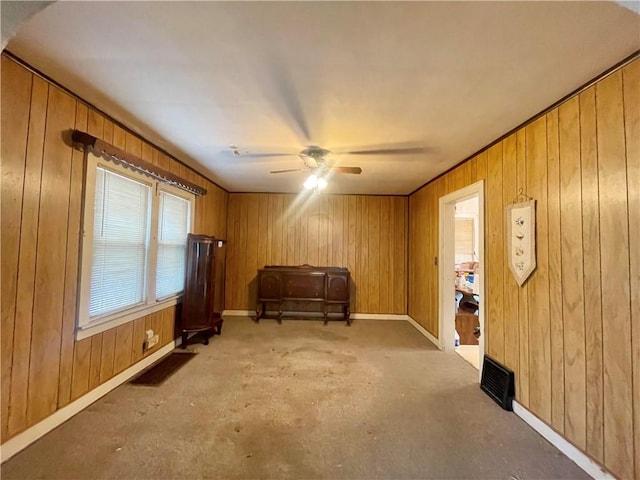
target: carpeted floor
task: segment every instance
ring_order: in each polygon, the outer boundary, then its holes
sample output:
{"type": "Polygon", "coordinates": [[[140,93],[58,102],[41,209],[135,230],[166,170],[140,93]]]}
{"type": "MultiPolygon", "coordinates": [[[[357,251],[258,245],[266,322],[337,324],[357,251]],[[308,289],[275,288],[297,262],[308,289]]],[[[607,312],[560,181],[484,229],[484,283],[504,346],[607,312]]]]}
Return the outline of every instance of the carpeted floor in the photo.
{"type": "Polygon", "coordinates": [[[213,338],[210,344],[189,346],[198,354],[159,386],[124,384],[4,464],[1,469],[2,479],[165,479],[254,479],[275,478],[302,479],[515,479],[590,478],[512,413],[502,410],[479,389],[476,370],[454,353],[446,354],[436,349],[407,322],[355,320],[351,328],[338,321],[323,327],[322,321],[286,320],[280,325],[265,319],[259,325],[240,317],[226,319],[222,336],[213,338]]]}

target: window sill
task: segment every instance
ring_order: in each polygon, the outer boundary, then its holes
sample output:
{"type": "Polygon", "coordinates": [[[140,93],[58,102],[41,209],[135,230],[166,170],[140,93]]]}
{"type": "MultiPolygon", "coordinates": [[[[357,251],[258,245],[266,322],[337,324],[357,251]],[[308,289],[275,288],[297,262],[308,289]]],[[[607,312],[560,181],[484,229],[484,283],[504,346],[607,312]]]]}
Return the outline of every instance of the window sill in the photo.
{"type": "Polygon", "coordinates": [[[81,340],[114,328],[121,325],[131,322],[147,315],[152,314],[178,304],[182,301],[182,295],[167,298],[152,305],[148,305],[133,311],[126,311],[102,320],[97,320],[93,322],[77,328],[75,336],[76,340],[81,340]]]}

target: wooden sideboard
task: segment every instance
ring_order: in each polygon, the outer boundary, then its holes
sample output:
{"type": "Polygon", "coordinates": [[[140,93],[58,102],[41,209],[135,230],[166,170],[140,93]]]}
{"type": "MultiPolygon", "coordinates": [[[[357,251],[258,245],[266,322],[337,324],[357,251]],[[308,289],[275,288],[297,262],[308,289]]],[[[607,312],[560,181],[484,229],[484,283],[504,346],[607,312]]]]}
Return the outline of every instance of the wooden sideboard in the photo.
{"type": "Polygon", "coordinates": [[[339,267],[314,267],[307,265],[300,266],[267,266],[258,270],[257,281],[257,299],[256,322],[263,318],[273,318],[266,315],[266,307],[268,303],[277,306],[277,314],[276,318],[280,324],[284,312],[283,305],[306,303],[316,304],[321,308],[325,325],[328,320],[330,306],[338,306],[342,308],[343,319],[350,325],[350,277],[348,269],[339,267]]]}

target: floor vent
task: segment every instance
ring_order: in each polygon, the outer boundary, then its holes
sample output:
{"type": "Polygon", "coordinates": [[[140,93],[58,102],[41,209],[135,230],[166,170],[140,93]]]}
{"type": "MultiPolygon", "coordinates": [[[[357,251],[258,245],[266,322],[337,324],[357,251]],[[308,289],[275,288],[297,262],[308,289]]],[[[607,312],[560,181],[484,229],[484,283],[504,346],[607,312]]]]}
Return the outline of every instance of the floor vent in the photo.
{"type": "Polygon", "coordinates": [[[483,369],[481,383],[481,389],[486,393],[505,410],[512,411],[512,403],[515,393],[514,373],[487,355],[484,355],[483,369]]]}
{"type": "Polygon", "coordinates": [[[129,383],[136,385],[159,386],[189,361],[194,358],[197,353],[193,352],[173,351],[145,370],[132,380],[129,383]]]}

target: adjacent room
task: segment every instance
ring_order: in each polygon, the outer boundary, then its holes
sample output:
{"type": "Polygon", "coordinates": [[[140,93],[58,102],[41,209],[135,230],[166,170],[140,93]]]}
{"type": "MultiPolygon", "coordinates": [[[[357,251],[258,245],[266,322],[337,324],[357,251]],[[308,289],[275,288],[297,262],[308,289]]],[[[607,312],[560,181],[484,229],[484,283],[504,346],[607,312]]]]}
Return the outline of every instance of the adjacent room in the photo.
{"type": "Polygon", "coordinates": [[[351,479],[582,478],[633,479],[640,475],[640,307],[640,2],[533,2],[88,2],[2,0],[1,111],[1,478],[232,478],[351,479]]]}

